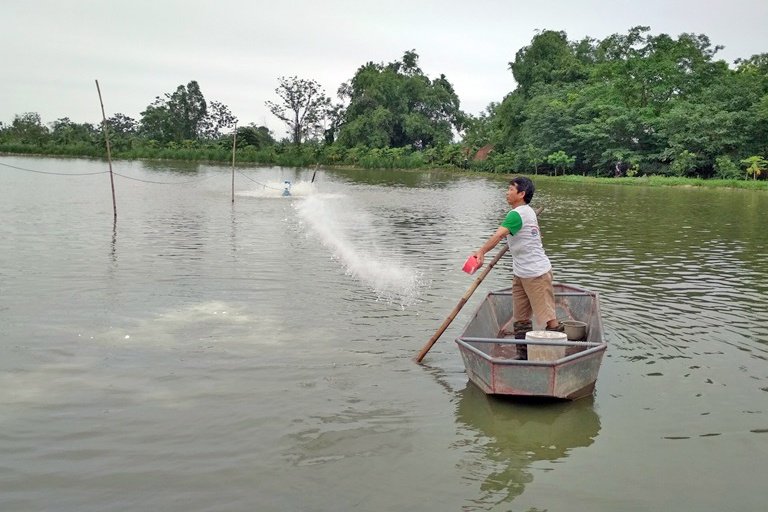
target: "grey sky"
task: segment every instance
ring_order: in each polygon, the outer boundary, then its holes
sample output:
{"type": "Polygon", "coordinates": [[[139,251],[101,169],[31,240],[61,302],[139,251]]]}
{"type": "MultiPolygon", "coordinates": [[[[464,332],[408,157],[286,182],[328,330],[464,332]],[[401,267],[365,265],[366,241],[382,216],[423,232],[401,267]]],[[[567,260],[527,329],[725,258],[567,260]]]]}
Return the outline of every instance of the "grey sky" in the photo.
{"type": "Polygon", "coordinates": [[[385,63],[400,59],[405,51],[413,49],[419,54],[421,69],[433,79],[442,73],[453,84],[465,111],[476,115],[516,87],[508,65],[520,48],[529,44],[537,29],[564,30],[572,41],[588,36],[600,39],[638,25],[650,26],[652,34],[666,33],[676,38],[681,33],[706,34],[714,45],[726,46],[717,57],[728,62],[768,51],[768,0],[664,0],[626,1],[614,0],[463,1],[447,0],[336,0],[228,1],[190,0],[28,0],[21,2],[3,0],[0,21],[0,122],[10,123],[16,113],[38,112],[46,124],[66,116],[76,122],[99,123],[101,112],[94,80],[99,79],[107,117],[119,112],[139,120],[141,111],[158,97],[196,79],[206,99],[222,102],[239,118],[239,124],[265,124],[282,138],[285,127],[265,109],[264,101],[274,99],[278,76],[294,76],[317,80],[334,99],[338,87],[368,61],[385,63]]]}

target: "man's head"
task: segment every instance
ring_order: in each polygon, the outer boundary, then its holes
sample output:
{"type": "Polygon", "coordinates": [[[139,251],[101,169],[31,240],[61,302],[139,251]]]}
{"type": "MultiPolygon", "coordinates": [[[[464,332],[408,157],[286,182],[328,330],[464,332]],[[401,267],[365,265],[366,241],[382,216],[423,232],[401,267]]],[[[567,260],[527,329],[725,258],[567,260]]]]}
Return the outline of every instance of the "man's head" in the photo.
{"type": "Polygon", "coordinates": [[[535,189],[533,182],[529,178],[521,176],[519,176],[512,179],[509,183],[510,187],[514,187],[518,193],[524,193],[523,199],[525,204],[529,204],[533,197],[535,189]]]}

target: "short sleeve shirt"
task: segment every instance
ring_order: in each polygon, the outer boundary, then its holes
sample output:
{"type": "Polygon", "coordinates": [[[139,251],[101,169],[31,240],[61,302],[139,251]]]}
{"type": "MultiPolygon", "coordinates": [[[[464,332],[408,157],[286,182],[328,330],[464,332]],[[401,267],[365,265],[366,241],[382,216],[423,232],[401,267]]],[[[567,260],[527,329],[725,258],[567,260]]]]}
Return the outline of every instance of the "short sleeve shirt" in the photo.
{"type": "Polygon", "coordinates": [[[508,213],[501,225],[511,231],[506,240],[513,258],[513,273],[517,276],[523,278],[537,277],[551,271],[551,263],[544,251],[536,214],[528,204],[519,206],[508,213]]]}

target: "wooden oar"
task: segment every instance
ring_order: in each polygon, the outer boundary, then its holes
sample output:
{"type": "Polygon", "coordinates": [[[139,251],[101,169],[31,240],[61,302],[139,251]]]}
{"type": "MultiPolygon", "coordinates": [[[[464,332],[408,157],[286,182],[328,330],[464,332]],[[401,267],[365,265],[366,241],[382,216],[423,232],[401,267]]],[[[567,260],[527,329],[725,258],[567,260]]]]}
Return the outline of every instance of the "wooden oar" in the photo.
{"type": "MultiPolygon", "coordinates": [[[[504,245],[482,273],[464,295],[451,313],[442,324],[415,359],[416,362],[421,362],[427,353],[455,318],[471,296],[493,267],[508,249],[508,244],[504,241],[504,245]]],[[[541,207],[535,210],[537,217],[545,208],[541,207]]]]}
{"type": "Polygon", "coordinates": [[[508,245],[504,241],[504,245],[493,259],[464,295],[451,313],[432,337],[427,344],[418,355],[414,361],[421,362],[424,357],[450,324],[469,299],[476,289],[488,274],[501,257],[508,249],[508,245]]]}

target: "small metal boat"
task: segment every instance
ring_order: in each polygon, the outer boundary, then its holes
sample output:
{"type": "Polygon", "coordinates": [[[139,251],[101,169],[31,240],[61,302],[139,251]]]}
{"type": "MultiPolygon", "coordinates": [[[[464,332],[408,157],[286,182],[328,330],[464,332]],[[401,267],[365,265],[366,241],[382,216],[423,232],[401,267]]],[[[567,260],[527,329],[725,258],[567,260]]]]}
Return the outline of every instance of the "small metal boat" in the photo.
{"type": "Polygon", "coordinates": [[[602,359],[607,346],[604,337],[598,294],[577,286],[559,283],[554,283],[557,315],[560,322],[575,321],[587,325],[583,341],[546,339],[548,331],[529,332],[523,341],[504,335],[503,328],[512,317],[512,288],[489,292],[455,342],[459,347],[469,379],[487,394],[550,397],[573,400],[592,394],[602,359]]]}

